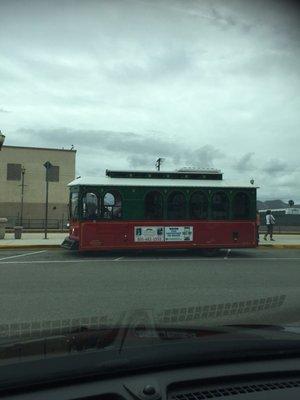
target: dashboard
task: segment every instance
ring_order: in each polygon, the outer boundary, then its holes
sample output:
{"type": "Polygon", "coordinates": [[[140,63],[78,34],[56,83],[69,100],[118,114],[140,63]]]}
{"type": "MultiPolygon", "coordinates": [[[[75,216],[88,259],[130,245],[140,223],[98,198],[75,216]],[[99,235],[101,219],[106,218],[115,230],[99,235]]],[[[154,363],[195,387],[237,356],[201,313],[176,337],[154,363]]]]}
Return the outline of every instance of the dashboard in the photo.
{"type": "Polygon", "coordinates": [[[283,359],[249,361],[229,363],[208,364],[199,366],[143,371],[133,374],[125,374],[89,379],[49,384],[45,387],[41,386],[16,392],[12,391],[0,394],[3,399],[12,400],[55,400],[101,400],[105,399],[120,400],[157,400],[161,399],[180,400],[231,399],[237,400],[242,399],[300,399],[300,358],[281,358],[283,359]]]}

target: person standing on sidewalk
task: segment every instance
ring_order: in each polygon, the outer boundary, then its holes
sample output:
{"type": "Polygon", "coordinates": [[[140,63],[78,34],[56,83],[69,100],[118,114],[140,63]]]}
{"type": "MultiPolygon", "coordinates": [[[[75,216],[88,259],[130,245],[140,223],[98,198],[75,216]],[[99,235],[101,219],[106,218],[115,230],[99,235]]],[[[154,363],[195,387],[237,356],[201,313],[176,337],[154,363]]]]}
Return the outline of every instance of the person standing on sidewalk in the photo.
{"type": "Polygon", "coordinates": [[[273,236],[273,227],[275,223],[275,219],[272,214],[271,210],[267,210],[266,215],[266,221],[267,231],[265,235],[264,236],[264,240],[267,240],[267,236],[270,235],[270,240],[273,241],[274,241],[273,236]]]}

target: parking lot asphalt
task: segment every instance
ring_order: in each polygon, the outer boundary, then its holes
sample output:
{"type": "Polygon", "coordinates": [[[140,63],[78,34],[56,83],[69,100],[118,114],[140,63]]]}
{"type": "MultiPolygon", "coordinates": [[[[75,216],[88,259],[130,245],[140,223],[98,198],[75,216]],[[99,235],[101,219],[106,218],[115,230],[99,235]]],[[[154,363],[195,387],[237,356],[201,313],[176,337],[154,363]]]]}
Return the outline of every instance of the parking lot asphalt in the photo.
{"type": "Polygon", "coordinates": [[[68,321],[89,320],[96,319],[108,323],[115,323],[121,315],[143,309],[148,310],[156,321],[171,324],[184,323],[208,325],[212,324],[243,323],[294,323],[300,320],[300,250],[260,248],[256,249],[221,251],[217,256],[208,257],[199,252],[175,251],[146,252],[125,252],[81,254],[60,249],[44,250],[0,250],[0,326],[9,325],[53,321],[57,324],[68,321]]]}
{"type": "MultiPolygon", "coordinates": [[[[0,240],[0,250],[18,250],[25,249],[23,250],[37,249],[41,250],[45,249],[56,248],[60,248],[63,241],[68,234],[65,232],[48,233],[48,237],[46,240],[44,237],[44,232],[26,232],[22,234],[22,239],[14,239],[14,233],[6,233],[4,240],[0,240]]],[[[300,234],[280,234],[274,235],[275,241],[264,240],[264,235],[261,234],[260,237],[259,246],[266,246],[274,248],[300,249],[300,234]]]]}

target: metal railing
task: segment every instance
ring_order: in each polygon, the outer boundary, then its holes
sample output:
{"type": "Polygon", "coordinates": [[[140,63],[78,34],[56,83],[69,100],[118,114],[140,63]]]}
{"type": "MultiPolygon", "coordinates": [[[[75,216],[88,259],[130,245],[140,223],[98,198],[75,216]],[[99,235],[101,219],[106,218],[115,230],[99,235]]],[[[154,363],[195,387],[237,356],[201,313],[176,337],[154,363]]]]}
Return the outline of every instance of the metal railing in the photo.
{"type": "MultiPolygon", "coordinates": [[[[45,219],[33,219],[23,218],[22,224],[19,217],[15,217],[9,216],[11,217],[7,217],[8,221],[6,226],[8,229],[12,229],[16,226],[23,226],[24,229],[38,229],[43,230],[45,227],[45,219]]],[[[64,231],[68,229],[67,223],[70,221],[66,218],[62,218],[60,219],[48,219],[48,229],[52,230],[51,229],[64,231]]],[[[275,224],[273,230],[274,228],[274,234],[278,233],[299,232],[300,234],[300,225],[296,224],[288,224],[290,225],[282,224],[275,224]]],[[[267,229],[265,225],[260,225],[260,233],[264,233],[267,229]]]]}
{"type": "MultiPolygon", "coordinates": [[[[298,225],[274,225],[273,230],[273,232],[274,234],[279,233],[284,233],[295,232],[300,233],[300,226],[298,225]]],[[[265,233],[267,230],[266,224],[262,226],[260,226],[259,231],[261,233],[265,233]]]]}
{"type": "MultiPolygon", "coordinates": [[[[22,223],[22,225],[19,217],[7,217],[8,221],[6,226],[8,229],[12,229],[16,226],[23,226],[24,229],[45,229],[45,219],[31,219],[23,218],[22,223]]],[[[48,219],[48,229],[52,229],[64,231],[64,230],[68,229],[68,219],[64,218],[60,218],[62,219],[48,219]]]]}

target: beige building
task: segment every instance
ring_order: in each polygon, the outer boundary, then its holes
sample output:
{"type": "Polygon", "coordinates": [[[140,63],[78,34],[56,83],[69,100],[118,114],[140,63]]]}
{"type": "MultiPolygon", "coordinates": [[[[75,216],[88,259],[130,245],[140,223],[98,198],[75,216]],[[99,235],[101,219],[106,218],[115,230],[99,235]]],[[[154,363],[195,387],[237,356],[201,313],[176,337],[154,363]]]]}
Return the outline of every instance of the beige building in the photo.
{"type": "Polygon", "coordinates": [[[50,168],[48,177],[49,183],[49,220],[55,220],[68,219],[68,183],[75,178],[75,168],[76,150],[71,150],[44,148],[9,146],[3,146],[0,155],[0,217],[7,217],[11,221],[20,219],[22,211],[22,188],[23,190],[23,226],[27,225],[29,219],[45,219],[46,179],[46,169],[43,165],[48,161],[54,166],[50,168]]]}

